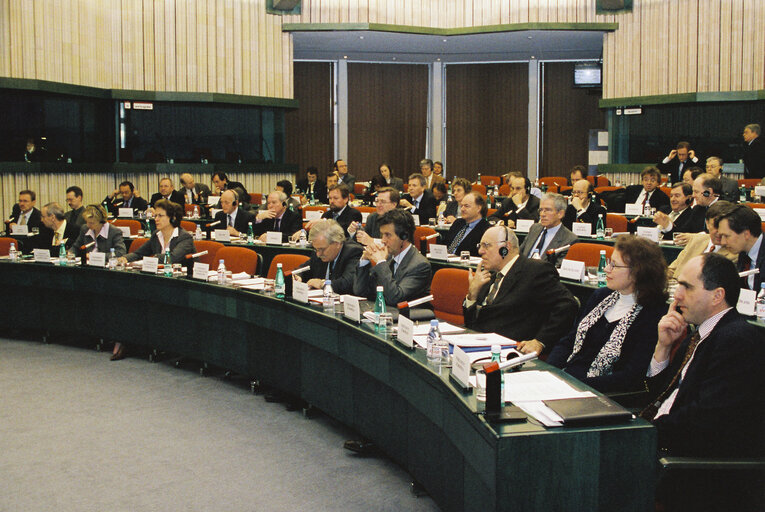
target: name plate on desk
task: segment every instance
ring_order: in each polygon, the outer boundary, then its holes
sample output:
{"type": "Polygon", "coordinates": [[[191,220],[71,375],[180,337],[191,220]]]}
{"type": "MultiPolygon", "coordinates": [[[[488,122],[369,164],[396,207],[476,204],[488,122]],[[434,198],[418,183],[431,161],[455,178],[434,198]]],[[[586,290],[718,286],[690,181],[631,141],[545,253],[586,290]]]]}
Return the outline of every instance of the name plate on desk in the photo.
{"type": "Polygon", "coordinates": [[[572,231],[575,235],[579,236],[592,237],[592,226],[590,223],[580,222],[576,222],[572,224],[572,231]]]}
{"type": "Polygon", "coordinates": [[[657,243],[659,242],[660,233],[658,227],[651,227],[637,226],[637,236],[646,238],[657,243]]]}
{"type": "Polygon", "coordinates": [[[350,295],[343,295],[344,312],[344,316],[349,319],[355,322],[360,323],[360,309],[359,302],[358,298],[350,295]]]}
{"type": "Polygon", "coordinates": [[[762,197],[763,196],[765,196],[765,185],[758,185],[754,187],[754,195],[762,197]]]}
{"type": "Polygon", "coordinates": [[[292,298],[297,301],[304,303],[308,303],[308,295],[309,287],[307,283],[293,280],[292,289],[292,298]]]}
{"type": "Polygon", "coordinates": [[[266,234],[266,243],[272,245],[282,245],[282,232],[278,231],[268,231],[266,234]]]}
{"type": "Polygon", "coordinates": [[[362,223],[366,223],[368,217],[370,213],[370,212],[365,211],[360,213],[362,213],[362,223]]]}
{"type": "Polygon", "coordinates": [[[414,329],[414,324],[412,320],[402,315],[398,315],[398,320],[397,340],[409,349],[414,348],[414,341],[413,337],[414,329]]]}
{"type": "Polygon", "coordinates": [[[122,233],[123,237],[125,237],[126,238],[131,236],[131,232],[129,227],[121,226],[114,226],[117,227],[122,233]]]}
{"type": "Polygon", "coordinates": [[[309,221],[314,220],[320,220],[324,212],[320,210],[306,210],[304,213],[305,216],[305,220],[309,221]]]}
{"type": "Polygon", "coordinates": [[[216,196],[210,195],[209,197],[208,195],[207,202],[208,206],[214,206],[219,202],[220,198],[220,196],[216,196]]]}
{"type": "Polygon", "coordinates": [[[528,233],[529,229],[533,225],[534,221],[530,219],[519,219],[517,220],[516,221],[516,231],[521,232],[528,233]]]}
{"type": "Polygon", "coordinates": [[[452,362],[453,362],[452,367],[451,375],[464,389],[468,389],[471,387],[469,380],[471,367],[469,355],[464,350],[457,346],[454,346],[452,362]]]}
{"type": "Polygon", "coordinates": [[[643,209],[642,204],[638,203],[629,203],[625,205],[625,215],[637,215],[639,216],[643,214],[643,209]]]}
{"type": "Polygon", "coordinates": [[[209,264],[199,262],[195,262],[193,266],[192,278],[206,282],[208,280],[209,270],[209,264]]]}
{"type": "Polygon", "coordinates": [[[142,272],[156,274],[158,269],[158,258],[154,257],[144,257],[142,261],[142,272]]]}
{"type": "Polygon", "coordinates": [[[51,263],[51,258],[50,251],[46,249],[34,249],[33,251],[34,261],[37,263],[51,263]]]}
{"type": "Polygon", "coordinates": [[[420,226],[420,222],[419,215],[413,215],[414,223],[415,226],[420,226]]]}
{"type": "Polygon", "coordinates": [[[128,217],[132,218],[133,216],[133,209],[131,208],[119,208],[118,211],[118,217],[128,217]]]}
{"type": "Polygon", "coordinates": [[[584,278],[585,272],[585,263],[581,261],[570,260],[564,258],[561,262],[561,266],[559,269],[559,273],[560,277],[581,282],[584,278]]]}
{"type": "Polygon", "coordinates": [[[215,229],[214,232],[214,236],[216,241],[221,242],[230,242],[231,240],[231,236],[230,232],[226,229],[215,229]]]}
{"type": "Polygon", "coordinates": [[[433,259],[444,260],[444,261],[448,259],[448,249],[446,245],[440,244],[434,244],[430,246],[430,257],[433,259]]]}
{"type": "Polygon", "coordinates": [[[29,226],[27,225],[22,225],[16,224],[12,226],[12,234],[17,235],[25,235],[29,234],[29,226]]]}
{"type": "Polygon", "coordinates": [[[105,267],[105,262],[106,264],[105,258],[106,254],[102,252],[92,251],[89,255],[87,263],[88,266],[105,267]]]}
{"type": "Polygon", "coordinates": [[[765,222],[765,208],[754,208],[753,207],[754,211],[758,213],[762,222],[765,222]]]}
{"type": "Polygon", "coordinates": [[[754,316],[755,314],[756,292],[753,290],[745,289],[741,289],[737,305],[737,311],[743,315],[754,316]]]}

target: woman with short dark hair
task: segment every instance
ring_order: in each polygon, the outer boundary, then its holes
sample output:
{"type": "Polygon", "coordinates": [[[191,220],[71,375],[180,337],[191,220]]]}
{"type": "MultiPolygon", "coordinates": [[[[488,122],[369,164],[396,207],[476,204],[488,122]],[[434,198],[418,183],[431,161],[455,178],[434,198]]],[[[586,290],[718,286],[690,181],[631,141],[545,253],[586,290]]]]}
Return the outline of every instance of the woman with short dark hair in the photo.
{"type": "Polygon", "coordinates": [[[187,254],[193,254],[195,250],[192,235],[179,227],[184,213],[183,207],[168,200],[163,199],[156,202],[154,217],[156,229],[151,238],[134,252],[127,254],[124,258],[124,262],[132,262],[147,256],[161,257],[169,248],[172,262],[177,263],[184,261],[187,254]]]}

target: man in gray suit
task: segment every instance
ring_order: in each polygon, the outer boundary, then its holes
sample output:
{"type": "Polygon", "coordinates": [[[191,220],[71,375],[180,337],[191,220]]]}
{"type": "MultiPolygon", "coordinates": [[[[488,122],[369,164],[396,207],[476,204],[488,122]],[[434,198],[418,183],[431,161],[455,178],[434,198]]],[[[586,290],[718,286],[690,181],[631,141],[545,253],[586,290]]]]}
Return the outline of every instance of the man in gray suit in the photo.
{"type": "Polygon", "coordinates": [[[206,204],[208,196],[211,194],[211,190],[207,185],[200,183],[196,183],[192,175],[188,173],[185,173],[180,176],[181,189],[180,190],[184,197],[186,204],[206,204]]]}
{"type": "Polygon", "coordinates": [[[716,156],[712,156],[706,159],[706,173],[711,175],[719,179],[722,185],[722,190],[719,199],[734,203],[738,202],[739,197],[738,182],[736,180],[723,176],[723,162],[722,158],[716,156]]]}
{"type": "Polygon", "coordinates": [[[384,187],[378,191],[378,194],[375,202],[376,212],[372,213],[367,217],[363,230],[358,222],[352,222],[348,228],[349,237],[362,245],[366,246],[373,242],[375,238],[380,238],[379,218],[387,212],[398,207],[400,196],[399,191],[392,187],[384,187]]]}
{"type": "Polygon", "coordinates": [[[540,217],[539,222],[532,225],[529,232],[520,248],[520,254],[529,258],[542,260],[558,265],[567,253],[567,249],[557,254],[548,255],[548,251],[572,244],[577,241],[577,237],[561,223],[568,205],[566,199],[560,194],[549,193],[544,195],[540,203],[539,213],[540,217]]]}
{"type": "Polygon", "coordinates": [[[353,291],[355,295],[374,299],[377,286],[382,286],[386,304],[395,307],[399,302],[411,300],[430,294],[431,269],[430,263],[412,244],[415,229],[414,220],[410,212],[394,208],[378,218],[383,247],[373,243],[366,247],[361,257],[354,280],[353,291]]]}

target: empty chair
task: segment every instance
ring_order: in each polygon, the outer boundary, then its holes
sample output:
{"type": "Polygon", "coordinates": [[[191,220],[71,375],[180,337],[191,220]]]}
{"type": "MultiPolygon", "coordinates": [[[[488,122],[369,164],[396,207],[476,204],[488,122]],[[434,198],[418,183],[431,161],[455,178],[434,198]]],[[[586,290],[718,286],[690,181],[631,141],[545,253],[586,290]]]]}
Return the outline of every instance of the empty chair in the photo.
{"type": "Polygon", "coordinates": [[[497,186],[501,184],[501,177],[494,175],[482,175],[480,181],[482,185],[487,186],[497,186]]]}
{"type": "Polygon", "coordinates": [[[128,254],[130,252],[134,252],[143,245],[150,239],[146,238],[137,238],[132,240],[129,239],[125,239],[125,243],[128,254]]]}
{"type": "Polygon", "coordinates": [[[592,243],[574,243],[569,249],[565,259],[584,262],[588,267],[598,266],[600,259],[600,251],[605,249],[607,258],[610,258],[615,247],[607,245],[592,243]]]}
{"type": "Polygon", "coordinates": [[[607,213],[606,216],[606,227],[613,229],[614,233],[624,233],[628,232],[628,223],[627,218],[619,214],[607,213]]]}
{"type": "Polygon", "coordinates": [[[610,184],[610,180],[609,180],[604,176],[587,176],[586,178],[589,182],[593,184],[594,187],[609,186],[610,184]]]}
{"type": "Polygon", "coordinates": [[[487,191],[487,189],[485,185],[476,183],[471,186],[472,191],[476,191],[483,195],[485,198],[487,191]]]}
{"type": "Polygon", "coordinates": [[[354,189],[350,192],[354,194],[356,196],[361,196],[365,194],[367,189],[367,185],[365,183],[361,182],[362,183],[355,183],[354,185],[354,189]]]}
{"type": "Polygon", "coordinates": [[[558,176],[554,176],[550,177],[543,177],[539,179],[540,186],[543,184],[549,187],[554,186],[560,187],[568,185],[568,179],[564,177],[558,176]]]}
{"type": "Polygon", "coordinates": [[[263,197],[262,193],[249,193],[250,199],[250,204],[255,205],[260,205],[262,202],[262,197],[263,197]]]}
{"type": "Polygon", "coordinates": [[[139,230],[143,229],[141,222],[137,220],[129,219],[117,219],[112,221],[112,224],[116,227],[129,227],[131,236],[135,236],[139,234],[139,230]]]}
{"type": "Polygon", "coordinates": [[[219,250],[225,247],[222,243],[208,240],[199,240],[194,242],[196,252],[208,251],[208,254],[198,258],[197,261],[210,265],[211,270],[217,268],[217,262],[216,255],[219,250]]]}
{"type": "Polygon", "coordinates": [[[739,187],[744,186],[748,188],[752,188],[758,185],[759,185],[761,180],[757,178],[745,178],[743,179],[738,179],[738,183],[739,187]]]}
{"type": "Polygon", "coordinates": [[[434,274],[431,285],[431,293],[433,296],[433,301],[434,315],[440,320],[460,325],[464,324],[462,304],[468,291],[468,271],[464,269],[442,268],[434,274]]]}
{"type": "Polygon", "coordinates": [[[192,234],[194,234],[196,231],[197,224],[193,222],[189,221],[182,220],[180,224],[180,227],[186,231],[192,234]]]}
{"type": "Polygon", "coordinates": [[[293,270],[301,265],[310,259],[308,255],[300,254],[277,254],[272,260],[266,277],[269,279],[275,279],[278,263],[282,263],[282,269],[285,273],[293,270]]]}
{"type": "Polygon", "coordinates": [[[506,196],[510,195],[511,191],[510,185],[508,184],[504,184],[500,186],[499,190],[499,194],[502,196],[506,196]]]}
{"type": "Polygon", "coordinates": [[[18,243],[15,238],[7,237],[0,237],[0,256],[8,256],[11,242],[15,244],[18,251],[18,243]]]}
{"type": "Polygon", "coordinates": [[[328,206],[305,206],[302,208],[303,216],[303,220],[307,219],[307,212],[312,211],[318,211],[322,213],[322,214],[328,210],[328,206]]]}
{"type": "Polygon", "coordinates": [[[259,260],[257,252],[248,248],[240,247],[227,247],[225,246],[217,250],[216,256],[216,260],[224,260],[226,270],[230,270],[233,274],[244,272],[250,275],[254,275],[257,273],[259,260]]]}
{"type": "MultiPolygon", "coordinates": [[[[422,239],[437,233],[435,230],[427,226],[417,226],[415,229],[413,243],[418,250],[424,253],[423,250],[422,239]]],[[[430,245],[436,241],[436,238],[433,238],[427,241],[427,247],[429,248],[430,245]]]]}

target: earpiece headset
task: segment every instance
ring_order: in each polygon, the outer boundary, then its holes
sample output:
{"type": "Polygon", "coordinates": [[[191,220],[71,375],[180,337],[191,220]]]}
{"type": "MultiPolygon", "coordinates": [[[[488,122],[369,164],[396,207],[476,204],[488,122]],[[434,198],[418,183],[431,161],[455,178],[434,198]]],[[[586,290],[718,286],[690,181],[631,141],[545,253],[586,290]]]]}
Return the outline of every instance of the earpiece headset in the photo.
{"type": "Polygon", "coordinates": [[[693,202],[693,198],[694,197],[690,196],[685,201],[686,206],[690,206],[693,202]]]}
{"type": "Polygon", "coordinates": [[[528,177],[524,177],[524,187],[527,194],[530,193],[531,189],[531,183],[528,177]]]}
{"type": "Polygon", "coordinates": [[[509,239],[509,231],[508,233],[509,228],[505,225],[503,225],[504,230],[505,234],[505,240],[500,242],[504,242],[505,244],[504,246],[500,247],[498,251],[500,256],[504,259],[508,255],[509,251],[509,250],[506,245],[509,239]]]}

